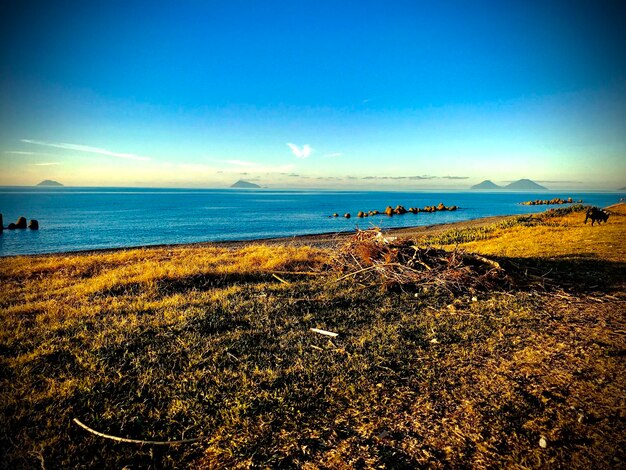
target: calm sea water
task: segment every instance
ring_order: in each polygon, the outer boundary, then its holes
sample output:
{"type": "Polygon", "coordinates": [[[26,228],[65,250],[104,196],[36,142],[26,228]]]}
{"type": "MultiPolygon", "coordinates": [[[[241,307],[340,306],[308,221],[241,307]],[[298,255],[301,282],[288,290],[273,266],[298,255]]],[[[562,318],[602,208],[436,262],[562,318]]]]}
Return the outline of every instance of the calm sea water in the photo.
{"type": "Polygon", "coordinates": [[[229,240],[241,240],[344,231],[375,225],[384,228],[428,225],[473,219],[486,216],[516,214],[543,211],[552,206],[521,206],[520,201],[570,196],[596,206],[605,206],[618,202],[624,193],[557,193],[429,191],[411,192],[315,191],[297,190],[192,190],[113,188],[26,188],[0,187],[0,209],[6,226],[21,216],[40,221],[40,231],[23,230],[5,231],[0,237],[0,256],[71,251],[135,246],[229,240]],[[409,214],[390,218],[383,216],[360,219],[354,217],[359,210],[383,210],[388,205],[416,206],[435,205],[441,202],[461,207],[455,212],[409,214]],[[342,215],[346,212],[353,213],[351,219],[329,217],[334,211],[342,215]]]}

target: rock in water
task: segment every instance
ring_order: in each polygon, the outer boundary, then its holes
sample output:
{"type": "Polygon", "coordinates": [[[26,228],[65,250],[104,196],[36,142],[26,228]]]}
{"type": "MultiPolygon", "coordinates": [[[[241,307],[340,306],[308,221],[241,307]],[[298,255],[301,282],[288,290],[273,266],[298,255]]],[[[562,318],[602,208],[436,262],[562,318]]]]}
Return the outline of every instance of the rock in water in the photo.
{"type": "Polygon", "coordinates": [[[344,213],[344,217],[348,219],[351,218],[351,214],[350,213],[346,213],[345,215],[344,213]]]}
{"type": "Polygon", "coordinates": [[[32,230],[37,230],[39,229],[39,225],[37,220],[33,219],[29,222],[28,228],[32,230]]]}
{"type": "Polygon", "coordinates": [[[3,223],[3,221],[2,214],[0,214],[0,232],[1,234],[4,228],[3,223]]]}
{"type": "Polygon", "coordinates": [[[16,225],[14,223],[10,223],[7,228],[8,230],[12,230],[16,229],[16,225]]]}
{"type": "Polygon", "coordinates": [[[19,217],[15,225],[17,229],[26,229],[27,227],[27,222],[26,218],[22,217],[19,217]]]}

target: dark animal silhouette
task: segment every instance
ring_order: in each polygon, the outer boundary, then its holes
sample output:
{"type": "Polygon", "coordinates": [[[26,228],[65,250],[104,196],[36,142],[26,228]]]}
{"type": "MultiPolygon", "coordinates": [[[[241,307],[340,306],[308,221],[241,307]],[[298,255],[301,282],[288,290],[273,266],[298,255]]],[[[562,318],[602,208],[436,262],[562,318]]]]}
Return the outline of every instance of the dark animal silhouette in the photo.
{"type": "Polygon", "coordinates": [[[595,221],[597,221],[599,225],[602,221],[606,223],[609,217],[609,213],[593,206],[592,208],[588,209],[586,213],[585,224],[587,223],[588,219],[591,219],[591,225],[593,226],[595,221]]]}

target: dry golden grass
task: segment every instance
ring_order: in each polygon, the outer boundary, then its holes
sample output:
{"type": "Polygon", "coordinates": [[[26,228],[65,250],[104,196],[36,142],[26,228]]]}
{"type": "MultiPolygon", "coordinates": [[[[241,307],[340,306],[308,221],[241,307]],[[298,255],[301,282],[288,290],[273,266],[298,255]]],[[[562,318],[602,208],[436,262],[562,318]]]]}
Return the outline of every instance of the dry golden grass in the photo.
{"type": "Polygon", "coordinates": [[[93,254],[0,258],[0,450],[5,468],[150,467],[248,468],[254,467],[355,468],[412,468],[419,467],[606,468],[626,463],[626,387],[625,254],[622,242],[626,226],[625,206],[619,206],[605,226],[583,226],[580,212],[528,222],[512,220],[487,229],[444,234],[439,240],[463,239],[462,248],[496,257],[521,286],[504,291],[467,294],[388,292],[359,285],[325,269],[332,252],[308,247],[252,245],[238,249],[210,247],[152,248],[93,254]],[[125,437],[157,440],[202,437],[201,443],[168,448],[113,443],[89,434],[71,423],[74,417],[101,431],[125,437]],[[311,326],[340,333],[333,339],[310,332],[311,326]],[[538,446],[543,435],[548,447],[538,446]]]}
{"type": "Polygon", "coordinates": [[[623,242],[626,224],[626,205],[622,204],[614,207],[610,216],[609,223],[591,226],[591,222],[584,224],[585,212],[576,212],[563,216],[546,219],[546,224],[525,226],[521,225],[497,230],[487,240],[475,241],[460,244],[461,248],[486,255],[493,255],[507,257],[537,258],[568,257],[589,257],[613,261],[624,261],[626,257],[626,246],[623,242]]]}

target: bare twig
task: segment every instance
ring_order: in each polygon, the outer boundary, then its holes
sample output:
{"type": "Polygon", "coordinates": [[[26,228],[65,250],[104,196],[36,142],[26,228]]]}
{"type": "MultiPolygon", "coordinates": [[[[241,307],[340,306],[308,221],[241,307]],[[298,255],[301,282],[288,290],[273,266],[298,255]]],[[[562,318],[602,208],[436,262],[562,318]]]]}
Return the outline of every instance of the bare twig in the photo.
{"type": "Polygon", "coordinates": [[[126,438],[110,435],[94,430],[83,423],[74,417],[73,422],[87,431],[97,436],[119,442],[143,445],[158,445],[165,446],[183,444],[188,444],[198,442],[206,438],[196,438],[179,440],[169,441],[156,441],[126,438]]]}
{"type": "Polygon", "coordinates": [[[332,337],[337,337],[338,335],[338,333],[336,333],[320,329],[316,328],[311,328],[310,330],[319,334],[320,334],[332,337]]]}
{"type": "Polygon", "coordinates": [[[284,279],[280,277],[277,274],[273,273],[272,272],[272,276],[281,282],[286,284],[290,284],[289,282],[284,279]]]}
{"type": "Polygon", "coordinates": [[[316,272],[310,271],[312,272],[306,271],[274,271],[270,272],[273,274],[292,275],[298,275],[319,276],[325,274],[321,272],[316,272]]]}
{"type": "Polygon", "coordinates": [[[355,271],[351,272],[335,280],[337,281],[334,282],[338,282],[351,276],[353,276],[359,274],[363,272],[370,271],[377,268],[375,267],[377,266],[371,266],[355,271]]]}

